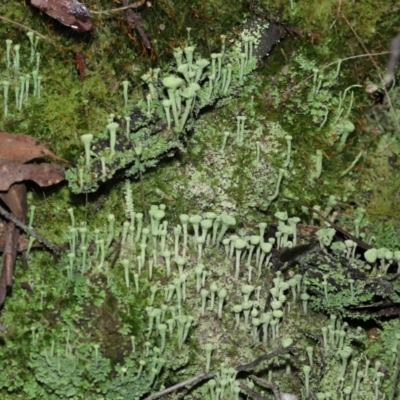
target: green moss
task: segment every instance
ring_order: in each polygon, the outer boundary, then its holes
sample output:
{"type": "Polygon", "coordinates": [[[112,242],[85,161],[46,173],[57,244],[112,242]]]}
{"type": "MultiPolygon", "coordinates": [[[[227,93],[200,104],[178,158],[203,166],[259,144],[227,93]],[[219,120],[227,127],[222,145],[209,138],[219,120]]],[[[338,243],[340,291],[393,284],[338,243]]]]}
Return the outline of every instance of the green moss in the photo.
{"type": "MultiPolygon", "coordinates": [[[[283,10],[283,23],[302,28],[305,40],[286,38],[236,97],[220,101],[192,121],[190,135],[176,137],[167,157],[159,159],[171,136],[147,138],[149,131],[146,126],[134,139],[147,140],[144,153],[153,159],[139,179],[135,165],[129,170],[135,210],[147,211],[148,204],[167,203],[170,229],[177,223],[179,214],[207,211],[228,211],[237,216],[238,226],[254,232],[259,221],[275,222],[273,216],[275,210],[288,210],[303,216],[298,206],[278,198],[272,205],[265,200],[275,191],[277,172],[283,165],[286,155],[285,135],[294,137],[292,159],[281,187],[283,194],[324,207],[330,195],[337,195],[341,207],[353,213],[353,203],[367,208],[367,233],[376,237],[376,245],[395,249],[398,182],[396,168],[387,164],[387,149],[398,150],[398,134],[385,135],[393,130],[391,117],[376,116],[368,98],[361,89],[354,89],[354,105],[348,119],[356,125],[344,148],[339,148],[333,137],[339,133],[335,120],[341,92],[350,85],[376,79],[373,67],[363,59],[343,61],[339,78],[333,79],[337,65],[324,69],[327,64],[361,52],[359,44],[338,12],[343,12],[371,52],[384,51],[400,16],[386,1],[347,3],[339,11],[337,2],[294,2],[294,9],[287,1],[283,10]],[[317,149],[324,153],[321,179],[309,179],[317,149]],[[247,115],[244,144],[235,143],[237,115],[247,115]],[[361,149],[369,152],[344,179],[337,177],[354,159],[361,149]],[[313,68],[325,71],[319,94],[313,94],[313,68]],[[221,149],[225,129],[231,132],[224,154],[221,149]],[[377,134],[377,119],[382,126],[379,140],[374,140],[377,134]],[[330,110],[324,125],[325,110],[330,110]],[[257,145],[261,155],[257,162],[257,145]],[[320,36],[308,36],[308,31],[320,36]]],[[[222,362],[234,365],[252,361],[262,353],[247,327],[236,329],[228,306],[242,302],[240,287],[246,280],[247,266],[242,265],[240,284],[231,277],[232,261],[224,257],[223,249],[210,248],[205,255],[211,279],[230,290],[222,321],[211,311],[207,319],[199,317],[199,299],[191,276],[188,300],[182,312],[194,312],[195,320],[188,340],[178,353],[178,338],[169,336],[166,349],[168,361],[153,387],[147,378],[137,380],[138,360],[143,359],[148,316],[145,311],[153,282],[167,284],[163,269],[157,266],[151,284],[141,278],[141,293],[126,289],[122,268],[118,260],[111,271],[91,272],[85,276],[76,271],[73,281],[67,281],[67,259],[65,253],[57,262],[39,248],[31,254],[28,271],[16,266],[13,296],[7,299],[2,319],[7,328],[0,351],[5,372],[0,379],[3,398],[60,398],[79,393],[78,388],[83,387],[87,395],[128,398],[153,391],[199,374],[205,366],[204,343],[216,344],[212,362],[212,370],[218,370],[222,362]],[[48,365],[43,351],[50,351],[53,340],[57,350],[65,352],[67,331],[79,360],[74,374],[69,373],[70,361],[64,359],[58,372],[57,357],[48,365]],[[101,358],[94,363],[93,343],[101,343],[101,358]],[[33,287],[32,294],[17,285],[25,280],[33,287]],[[131,355],[131,334],[137,337],[137,351],[131,355]],[[36,328],[39,344],[33,345],[31,326],[36,328]],[[121,372],[121,366],[128,368],[128,373],[121,372]]],[[[43,89],[41,100],[30,99],[19,113],[11,108],[6,120],[0,111],[1,129],[8,132],[31,134],[58,154],[79,163],[82,147],[79,137],[86,132],[106,137],[105,122],[110,113],[123,114],[122,80],[131,80],[129,107],[133,108],[142,100],[145,89],[139,77],[152,66],[171,72],[172,49],[186,44],[188,26],[198,54],[206,55],[220,49],[220,35],[233,32],[244,19],[248,3],[207,2],[199,1],[184,4],[162,1],[143,11],[144,26],[154,48],[147,53],[135,33],[129,32],[123,13],[94,16],[96,30],[86,35],[77,35],[35,10],[27,14],[22,22],[50,38],[56,45],[40,40],[38,49],[42,54],[43,89]],[[76,51],[85,59],[85,80],[79,78],[74,59],[76,51]]],[[[36,206],[34,229],[58,244],[68,241],[69,207],[73,207],[77,221],[85,223],[91,232],[96,228],[106,231],[107,214],[114,213],[119,226],[126,218],[122,179],[118,175],[95,194],[73,196],[64,185],[42,192],[35,188],[28,202],[36,206]]],[[[295,304],[284,318],[282,336],[294,337],[301,361],[291,360],[298,370],[306,360],[303,349],[308,345],[318,346],[301,332],[306,331],[317,337],[328,322],[320,312],[333,312],[350,317],[349,307],[374,300],[359,283],[354,302],[341,261],[336,260],[329,269],[320,268],[341,290],[332,285],[329,292],[329,301],[325,301],[320,276],[310,277],[310,285],[316,292],[312,301],[316,311],[303,316],[300,304],[295,304]]],[[[335,352],[325,354],[319,363],[330,366],[328,372],[312,381],[316,390],[335,390],[341,362],[335,352]]],[[[384,344],[367,343],[364,352],[373,359],[381,355],[384,363],[391,366],[392,354],[388,346],[395,325],[383,324],[384,344]]],[[[284,360],[258,367],[257,373],[267,374],[270,369],[285,390],[298,393],[301,385],[283,373],[284,360]]],[[[7,23],[1,23],[0,36],[21,44],[24,54],[28,54],[29,44],[24,32],[7,23]]],[[[21,1],[6,1],[5,17],[21,22],[25,10],[21,1]]],[[[277,16],[279,4],[275,1],[261,1],[258,11],[277,16]]],[[[264,302],[270,288],[271,270],[255,280],[262,288],[264,302]]],[[[209,391],[205,385],[199,385],[190,393],[193,399],[207,398],[209,391]]],[[[108,1],[86,1],[88,8],[105,9],[111,7],[108,1]]],[[[366,388],[360,395],[368,400],[373,392],[371,371],[366,388]]],[[[140,248],[122,250],[134,263],[140,248]]],[[[188,271],[195,267],[197,256],[193,247],[188,271]]],[[[353,229],[352,217],[339,216],[345,225],[353,229]]],[[[151,338],[152,346],[159,346],[159,335],[155,332],[151,338]]],[[[156,297],[156,305],[163,303],[164,293],[160,290],[156,297]]],[[[383,388],[387,396],[390,389],[386,376],[383,388]]],[[[398,301],[398,285],[394,282],[394,299],[398,301]]],[[[377,59],[382,70],[386,61],[377,59]]],[[[384,294],[385,285],[375,288],[384,294]]]]}

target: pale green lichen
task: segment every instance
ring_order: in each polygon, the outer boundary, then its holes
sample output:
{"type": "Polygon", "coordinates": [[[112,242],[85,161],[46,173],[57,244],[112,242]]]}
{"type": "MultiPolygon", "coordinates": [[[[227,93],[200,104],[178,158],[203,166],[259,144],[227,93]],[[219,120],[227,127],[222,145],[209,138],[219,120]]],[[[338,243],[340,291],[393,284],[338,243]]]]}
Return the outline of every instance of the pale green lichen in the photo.
{"type": "MultiPolygon", "coordinates": [[[[196,270],[200,250],[194,236],[188,235],[186,245],[182,236],[178,243],[178,254],[187,254],[173,258],[169,278],[166,269],[166,258],[153,255],[175,247],[175,235],[168,232],[163,240],[162,230],[155,227],[171,225],[165,218],[169,211],[164,205],[151,207],[149,226],[136,235],[138,227],[129,194],[126,206],[127,223],[131,228],[117,258],[103,260],[98,250],[75,245],[80,239],[78,231],[73,232],[75,239],[71,241],[71,230],[65,236],[70,238],[70,251],[76,253],[71,272],[67,254],[63,255],[59,263],[66,268],[51,273],[57,277],[54,295],[49,293],[37,302],[31,300],[30,313],[37,308],[46,315],[54,308],[59,321],[49,336],[39,324],[34,325],[27,350],[30,361],[27,366],[37,381],[30,379],[30,391],[35,394],[53,394],[58,398],[80,395],[90,396],[96,392],[109,398],[126,397],[129,390],[139,396],[156,391],[163,382],[173,380],[183,380],[198,374],[209,366],[213,370],[230,368],[251,362],[260,355],[259,345],[273,349],[280,348],[280,338],[291,338],[300,352],[304,338],[298,328],[299,321],[294,316],[300,312],[304,317],[304,329],[316,336],[328,322],[306,311],[305,305],[291,297],[289,282],[281,272],[273,273],[277,261],[262,257],[259,248],[263,247],[264,236],[256,242],[250,258],[246,249],[251,237],[241,230],[238,235],[225,234],[230,248],[228,257],[222,244],[213,245],[211,239],[212,233],[203,223],[198,235],[204,239],[200,287],[196,270]],[[76,305],[74,314],[60,308],[60,291],[66,288],[76,305]],[[98,313],[97,323],[94,319],[80,335],[72,329],[75,324],[85,323],[87,312],[92,318],[98,313]],[[214,303],[206,292],[205,301],[200,301],[199,288],[208,288],[215,294],[214,303]],[[84,341],[94,336],[100,344],[93,352],[84,341]],[[106,342],[117,328],[120,344],[106,342]],[[137,276],[136,289],[126,284],[131,275],[137,276]],[[261,275],[251,274],[251,268],[261,262],[261,275]],[[213,350],[211,359],[202,350],[212,345],[213,350]],[[236,314],[232,312],[234,305],[241,305],[243,311],[236,314]],[[87,259],[87,271],[83,274],[81,270],[83,259],[87,259]],[[114,354],[119,348],[122,352],[119,361],[114,354]],[[267,301],[270,292],[273,302],[267,301]],[[135,336],[133,349],[131,335],[135,336]],[[308,320],[314,321],[311,329],[308,320]]],[[[355,384],[352,369],[340,360],[340,355],[355,339],[360,340],[364,337],[362,332],[337,322],[337,326],[328,325],[329,334],[321,346],[325,362],[331,368],[320,370],[321,359],[314,359],[309,390],[316,391],[317,381],[319,391],[332,392],[340,377],[339,391],[355,384]]],[[[366,298],[358,281],[347,293],[348,279],[340,277],[338,269],[328,265],[323,274],[330,286],[326,302],[314,299],[314,309],[319,302],[330,312],[341,313],[344,308],[366,298]],[[339,294],[343,296],[340,310],[332,308],[337,303],[335,299],[339,294]]],[[[362,378],[363,386],[357,386],[361,397],[373,399],[382,384],[374,385],[377,376],[365,366],[365,361],[357,348],[352,348],[351,361],[357,361],[366,373],[362,378]]],[[[307,272],[309,255],[299,263],[305,272],[292,288],[301,299],[309,291],[314,293],[320,284],[318,274],[307,272]]],[[[106,240],[118,237],[123,231],[126,224],[110,225],[110,217],[100,230],[91,228],[85,230],[85,242],[91,243],[94,238],[106,240]]],[[[278,371],[306,362],[305,353],[297,360],[289,356],[274,358],[267,368],[268,379],[272,379],[278,371]]],[[[297,390],[288,374],[279,377],[281,389],[289,392],[297,390]]],[[[29,279],[35,289],[34,296],[40,297],[41,278],[33,275],[29,279]]],[[[352,268],[363,274],[364,263],[359,259],[353,259],[352,268]]],[[[204,384],[191,393],[193,399],[204,398],[204,384]]],[[[201,222],[202,216],[190,216],[190,231],[201,222]]],[[[255,373],[266,374],[264,365],[254,369],[255,373]]],[[[223,388],[223,377],[216,378],[217,388],[223,388]]],[[[285,240],[290,243],[294,232],[292,227],[285,240]]],[[[111,239],[112,248],[119,245],[117,240],[111,239]]],[[[323,257],[332,257],[328,249],[323,257]]],[[[287,213],[280,223],[285,226],[287,213]]],[[[379,376],[380,381],[386,382],[387,377],[379,376]]],[[[337,262],[337,267],[346,266],[343,262],[337,262]]],[[[215,219],[226,218],[217,214],[215,219]]]]}
{"type": "MultiPolygon", "coordinates": [[[[194,398],[208,398],[212,385],[216,393],[233,374],[226,370],[263,354],[258,347],[266,337],[257,338],[254,327],[266,323],[261,310],[275,275],[261,268],[261,277],[246,256],[241,262],[239,281],[234,278],[234,260],[230,256],[229,233],[245,238],[258,233],[254,210],[272,208],[267,199],[274,194],[278,171],[287,160],[285,135],[293,136],[293,153],[281,189],[285,195],[303,197],[311,203],[333,194],[341,205],[348,204],[354,194],[360,199],[372,187],[386,207],[384,214],[396,213],[380,190],[380,178],[356,187],[351,180],[353,170],[339,191],[335,170],[345,171],[358,153],[354,147],[353,116],[341,118],[339,105],[350,111],[352,102],[343,101],[337,74],[339,62],[326,72],[321,64],[321,57],[305,56],[308,46],[289,53],[288,64],[279,74],[264,67],[265,78],[250,76],[238,100],[220,99],[210,114],[189,121],[194,136],[177,137],[156,135],[149,127],[148,102],[138,104],[145,117],[135,125],[141,131],[132,138],[141,144],[116,167],[127,168],[127,175],[134,176],[147,169],[142,180],[144,191],[143,202],[170,202],[167,208],[168,225],[176,224],[180,213],[198,214],[204,211],[231,212],[246,229],[228,233],[219,248],[201,244],[203,268],[201,280],[228,291],[220,320],[217,311],[218,295],[210,312],[210,297],[205,302],[205,316],[201,318],[201,299],[198,293],[198,277],[192,271],[199,257],[199,244],[189,235],[188,262],[181,274],[170,254],[170,275],[165,277],[167,257],[161,256],[162,235],[157,238],[158,254],[152,253],[153,235],[144,253],[137,244],[143,232],[136,220],[135,240],[131,231],[134,210],[148,211],[147,206],[139,207],[138,184],[126,187],[126,217],[129,221],[128,233],[124,234],[122,196],[118,187],[108,193],[101,211],[101,200],[95,207],[75,208],[77,226],[71,238],[66,233],[70,193],[63,188],[56,199],[49,197],[46,209],[38,208],[36,227],[52,233],[56,242],[74,238],[77,257],[62,256],[61,271],[46,254],[31,252],[29,270],[16,269],[16,281],[28,281],[33,289],[32,297],[15,285],[13,297],[7,299],[3,322],[11,330],[5,333],[6,344],[1,350],[5,370],[0,380],[4,395],[33,397],[85,395],[127,398],[157,391],[165,383],[175,383],[205,370],[207,363],[204,346],[214,344],[210,370],[218,373],[209,385],[199,385],[189,394],[194,398]],[[166,338],[164,357],[159,354],[164,342],[159,330],[154,327],[148,341],[146,306],[154,317],[164,313],[170,325],[180,322],[166,338]],[[176,301],[175,287],[171,282],[185,277],[186,301],[181,309],[164,303],[167,287],[171,294],[170,305],[176,301]],[[315,154],[316,146],[325,154],[319,182],[309,182],[305,177],[316,167],[309,154],[315,154]],[[105,243],[111,238],[110,250],[120,248],[111,240],[120,234],[125,240],[114,268],[106,271],[113,258],[105,253],[105,243]],[[175,154],[179,148],[182,158],[152,172],[148,167],[160,165],[159,155],[164,151],[175,154]],[[250,324],[246,326],[241,312],[238,325],[231,308],[244,303],[250,324]],[[237,115],[247,116],[240,142],[234,141],[237,115]],[[258,288],[245,303],[241,287],[249,282],[258,288]],[[92,248],[80,245],[77,233],[87,228],[92,248]],[[105,216],[116,212],[116,230],[111,237],[105,216]],[[309,74],[314,74],[315,80],[306,81],[299,92],[291,89],[309,74]],[[231,131],[223,152],[220,151],[227,128],[231,131]],[[129,274],[130,284],[127,289],[127,259],[134,270],[129,274]],[[47,362],[43,353],[50,354],[53,340],[55,352],[47,362]],[[70,369],[70,360],[76,363],[75,378],[70,369]],[[132,335],[136,335],[135,350],[132,355],[132,335]],[[68,340],[80,348],[68,349],[68,340]],[[138,263],[146,259],[139,275],[138,263]],[[62,362],[56,351],[67,356],[62,362]],[[341,147],[340,139],[350,146],[341,147]],[[134,255],[131,247],[136,240],[134,255]]],[[[352,282],[348,271],[359,270],[368,284],[376,278],[359,259],[342,262],[339,253],[353,254],[335,242],[329,254],[335,258],[318,263],[314,276],[307,270],[309,293],[316,292],[308,300],[306,316],[301,302],[294,303],[285,288],[287,313],[274,326],[274,334],[293,338],[301,360],[283,357],[255,368],[256,373],[273,381],[279,380],[282,389],[293,394],[305,389],[285,373],[291,365],[300,371],[309,361],[307,347],[314,346],[316,354],[320,351],[318,342],[299,333],[301,329],[313,333],[315,338],[330,323],[312,308],[354,317],[351,307],[368,304],[372,294],[365,290],[365,282],[352,282]]],[[[107,97],[107,110],[133,109],[138,93],[130,93],[122,107],[108,88],[118,86],[108,80],[107,41],[103,40],[95,49],[101,56],[101,65],[88,53],[88,79],[73,86],[64,77],[65,69],[53,67],[54,80],[46,82],[49,88],[61,80],[63,89],[34,107],[27,103],[28,119],[11,120],[6,129],[40,129],[40,135],[48,132],[50,141],[73,143],[75,130],[97,133],[105,139],[106,113],[97,106],[107,97]]],[[[323,360],[314,356],[309,389],[318,396],[323,392],[337,393],[337,377],[343,375],[342,361],[335,350],[325,352],[323,360]],[[330,367],[320,376],[322,362],[330,367]]],[[[341,323],[336,341],[344,340],[341,346],[354,345],[351,356],[367,374],[358,393],[363,398],[374,398],[374,371],[361,356],[356,342],[365,337],[341,323]]],[[[303,18],[307,8],[324,25],[330,26],[337,6],[328,2],[321,9],[312,2],[302,5],[295,1],[292,7],[285,8],[284,13],[303,18]]],[[[221,86],[229,93],[235,80],[247,74],[241,64],[221,69],[221,86]]],[[[117,59],[126,70],[111,68],[122,81],[127,70],[143,73],[131,59],[136,58],[129,50],[117,59]]],[[[378,350],[369,357],[380,358],[383,365],[393,367],[393,343],[385,336],[385,352],[378,350]]],[[[381,233],[376,227],[380,242],[377,246],[396,250],[393,229],[381,233]]],[[[398,284],[388,285],[378,280],[377,293],[397,296],[398,284]]],[[[361,30],[368,33],[375,26],[378,13],[365,6],[369,16],[361,30]]],[[[352,371],[348,365],[342,387],[344,396],[354,384],[352,371]]],[[[95,178],[81,168],[83,178],[72,183],[84,191],[90,189],[82,183],[95,178]]],[[[378,389],[389,395],[391,377],[387,373],[378,389]]],[[[268,327],[270,334],[266,351],[281,346],[280,340],[271,340],[272,328],[268,327]]],[[[100,168],[101,180],[107,180],[106,152],[100,150],[105,172],[100,168]]],[[[207,76],[203,94],[211,98],[214,90],[207,76]]],[[[317,50],[332,56],[329,38],[317,50]]],[[[155,106],[151,99],[150,111],[165,115],[165,108],[155,106]]],[[[166,241],[173,254],[174,239],[169,231],[166,241]]],[[[314,264],[310,254],[302,265],[304,270],[314,264]]],[[[110,31],[107,23],[96,33],[107,35],[110,31]]],[[[236,46],[237,54],[246,52],[247,35],[244,46],[236,46]]],[[[235,398],[236,382],[225,397],[235,398]]],[[[285,208],[298,212],[298,207],[288,201],[285,208]]],[[[387,141],[378,145],[386,158],[387,141]]],[[[342,216],[342,221],[353,227],[351,217],[342,216]]],[[[216,54],[214,77],[219,75],[218,58],[216,54]]],[[[273,212],[265,215],[267,222],[274,222],[273,212]]],[[[293,266],[284,280],[299,271],[293,266]]],[[[141,222],[146,230],[150,222],[146,217],[141,222]]],[[[145,86],[156,98],[157,89],[145,86]]],[[[342,4],[346,14],[351,11],[348,4],[342,4]]],[[[225,52],[225,44],[212,50],[225,52]]],[[[86,160],[82,157],[78,162],[84,169],[86,160]]],[[[358,13],[363,4],[357,4],[353,11],[358,13]]],[[[274,252],[271,263],[279,265],[274,252]]],[[[302,223],[309,223],[304,214],[300,217],[302,223]]],[[[361,97],[355,90],[354,97],[358,101],[361,97]]],[[[161,31],[158,21],[153,28],[161,31]]],[[[130,128],[121,131],[125,137],[130,128]]],[[[256,257],[258,245],[250,261],[256,257]]],[[[71,61],[62,59],[64,66],[71,61]]],[[[171,67],[164,63],[165,72],[171,67]]]]}

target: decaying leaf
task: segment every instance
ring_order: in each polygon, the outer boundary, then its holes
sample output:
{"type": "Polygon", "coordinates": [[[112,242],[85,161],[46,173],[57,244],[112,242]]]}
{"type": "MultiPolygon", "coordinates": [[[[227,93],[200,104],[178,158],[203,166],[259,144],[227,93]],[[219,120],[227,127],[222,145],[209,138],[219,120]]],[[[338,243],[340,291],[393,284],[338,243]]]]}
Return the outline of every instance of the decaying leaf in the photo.
{"type": "MultiPolygon", "coordinates": [[[[17,251],[19,252],[23,252],[27,250],[29,244],[29,240],[24,236],[20,236],[19,238],[17,251]]],[[[0,250],[1,254],[4,250],[5,246],[5,232],[1,230],[0,231],[0,250]]],[[[41,248],[44,246],[40,243],[35,241],[32,245],[31,247],[34,248],[41,248]]]]}
{"type": "Polygon", "coordinates": [[[24,223],[26,222],[27,208],[27,194],[26,185],[23,183],[16,183],[11,186],[6,192],[0,192],[0,198],[7,206],[10,210],[20,221],[24,223]]]}
{"type": "MultiPolygon", "coordinates": [[[[4,225],[4,240],[2,266],[0,281],[0,305],[4,302],[7,292],[11,289],[13,281],[13,272],[20,236],[20,230],[11,222],[4,225]]],[[[5,192],[0,192],[0,198],[18,219],[25,223],[27,211],[27,196],[26,185],[23,183],[15,183],[5,192]]],[[[2,175],[0,171],[0,178],[2,175]]]]}
{"type": "Polygon", "coordinates": [[[0,191],[7,191],[13,183],[31,180],[35,182],[42,187],[50,186],[56,184],[65,179],[65,173],[63,167],[53,164],[41,163],[43,164],[22,164],[14,162],[4,161],[0,161],[0,191]]]}
{"type": "MultiPolygon", "coordinates": [[[[58,161],[68,162],[57,156],[31,136],[25,135],[16,135],[0,132],[0,203],[4,203],[11,213],[1,207],[2,216],[7,223],[0,220],[0,250],[3,254],[2,260],[0,282],[0,305],[3,303],[13,284],[13,272],[17,251],[26,248],[26,242],[20,240],[20,228],[30,230],[25,225],[27,213],[27,193],[25,181],[30,180],[34,181],[41,186],[48,186],[58,183],[64,179],[64,168],[58,165],[48,164],[23,164],[38,157],[50,157],[58,161]]],[[[29,230],[33,236],[40,237],[36,233],[29,230]]],[[[2,327],[0,323],[0,331],[2,327]]]]}
{"type": "Polygon", "coordinates": [[[44,12],[56,20],[78,32],[83,32],[90,31],[93,25],[89,10],[81,3],[75,0],[31,0],[31,4],[44,12]]]}
{"type": "Polygon", "coordinates": [[[49,157],[57,161],[60,161],[69,164],[68,161],[56,155],[34,138],[32,136],[19,134],[10,134],[0,131],[0,160],[6,160],[21,163],[25,163],[36,158],[49,157]]]}
{"type": "Polygon", "coordinates": [[[6,234],[5,247],[3,252],[2,267],[1,275],[0,280],[0,304],[3,304],[9,290],[11,289],[13,281],[13,270],[15,262],[17,251],[17,245],[19,237],[19,231],[13,223],[8,223],[6,227],[6,234]]]}

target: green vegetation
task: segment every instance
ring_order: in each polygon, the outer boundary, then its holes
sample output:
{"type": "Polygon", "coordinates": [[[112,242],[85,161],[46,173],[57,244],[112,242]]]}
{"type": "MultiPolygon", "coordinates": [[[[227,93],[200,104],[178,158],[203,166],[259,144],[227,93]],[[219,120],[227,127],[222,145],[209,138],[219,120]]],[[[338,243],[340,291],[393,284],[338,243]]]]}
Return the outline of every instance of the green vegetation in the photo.
{"type": "MultiPolygon", "coordinates": [[[[272,399],[272,391],[250,374],[279,386],[282,391],[304,398],[380,399],[391,396],[398,356],[398,323],[394,320],[384,321],[368,307],[383,301],[398,303],[400,288],[396,277],[398,258],[398,172],[399,133],[392,115],[383,106],[375,106],[364,88],[370,83],[380,84],[376,70],[366,57],[352,58],[364,52],[350,25],[371,53],[384,52],[400,21],[397,7],[386,2],[287,1],[280,11],[281,2],[265,0],[256,3],[212,1],[177,2],[159,1],[141,12],[153,50],[146,52],[137,34],[129,29],[123,13],[94,15],[94,31],[80,36],[35,10],[26,11],[23,1],[5,0],[1,15],[35,30],[45,38],[27,37],[27,30],[0,20],[0,129],[5,132],[30,134],[74,165],[67,169],[68,182],[43,192],[32,186],[28,204],[36,206],[33,228],[54,243],[65,244],[66,251],[57,260],[42,249],[31,249],[26,270],[18,260],[12,296],[7,297],[1,317],[7,330],[2,334],[0,392],[3,399],[139,399],[206,372],[212,375],[180,389],[187,399],[252,398],[248,388],[272,399]],[[315,207],[358,238],[377,248],[365,255],[352,241],[336,242],[331,229],[321,229],[316,235],[319,245],[287,265],[278,260],[280,249],[309,241],[304,236],[309,224],[327,228],[317,216],[291,198],[315,207]],[[241,35],[242,24],[255,14],[281,20],[293,34],[300,28],[303,38],[288,35],[262,62],[256,63],[257,38],[253,31],[241,35]],[[40,53],[41,92],[15,102],[15,89],[20,83],[15,45],[19,45],[20,70],[31,75],[30,94],[40,53]],[[247,370],[244,366],[275,350],[279,353],[247,370]],[[373,340],[366,330],[372,326],[379,331],[373,340]],[[75,65],[80,56],[84,61],[84,73],[75,65]],[[294,237],[296,223],[305,225],[294,237]],[[11,84],[5,96],[6,80],[11,84]],[[6,40],[13,40],[8,51],[6,40]]],[[[105,10],[115,6],[111,1],[86,1],[89,10],[105,10]]],[[[397,86],[390,92],[394,109],[400,108],[397,86]]],[[[376,57],[382,75],[387,56],[376,57]]]]}

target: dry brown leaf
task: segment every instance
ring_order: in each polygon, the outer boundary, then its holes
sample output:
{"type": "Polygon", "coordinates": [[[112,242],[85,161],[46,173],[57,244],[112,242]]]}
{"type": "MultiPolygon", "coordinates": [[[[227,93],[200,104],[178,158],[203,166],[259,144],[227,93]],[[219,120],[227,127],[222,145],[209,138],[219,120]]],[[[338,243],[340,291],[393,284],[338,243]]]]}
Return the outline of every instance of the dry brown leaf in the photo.
{"type": "MultiPolygon", "coordinates": [[[[0,131],[0,198],[6,205],[17,219],[24,224],[26,220],[27,208],[27,195],[25,181],[30,180],[34,181],[41,186],[48,186],[61,182],[65,177],[65,173],[63,168],[58,165],[42,163],[43,164],[23,164],[26,162],[39,157],[50,157],[56,160],[68,162],[57,156],[44,146],[37,141],[33,137],[26,135],[12,135],[0,131]]],[[[4,301],[13,283],[13,272],[18,249],[22,247],[20,239],[20,229],[15,226],[16,221],[7,224],[1,223],[0,228],[0,249],[3,253],[0,280],[0,306],[4,301]]]]}
{"type": "Polygon", "coordinates": [[[16,183],[11,186],[8,191],[4,192],[0,192],[0,198],[7,206],[17,219],[24,223],[26,222],[27,208],[27,192],[25,183],[16,183]]]}
{"type": "MultiPolygon", "coordinates": [[[[20,236],[19,238],[17,251],[19,252],[23,252],[27,250],[28,248],[29,243],[29,239],[26,238],[26,236],[20,236]]],[[[3,252],[5,247],[5,235],[3,235],[0,231],[0,252],[3,252]]],[[[32,244],[31,248],[43,248],[43,246],[40,242],[36,241],[32,244]]]]}
{"type": "Polygon", "coordinates": [[[89,10],[81,3],[76,0],[31,0],[31,4],[43,11],[51,17],[56,19],[63,24],[78,32],[85,32],[91,30],[93,25],[89,10]]]}
{"type": "Polygon", "coordinates": [[[43,164],[20,164],[16,162],[4,161],[0,161],[0,191],[7,191],[12,184],[16,182],[20,182],[28,180],[32,180],[42,187],[48,186],[56,184],[65,179],[65,173],[63,167],[53,164],[41,163],[43,164]]]}
{"type": "Polygon", "coordinates": [[[0,280],[0,306],[4,302],[9,288],[11,289],[13,282],[13,272],[19,239],[19,231],[13,223],[8,223],[6,227],[5,238],[5,247],[3,252],[2,267],[1,275],[0,280]]]}
{"type": "Polygon", "coordinates": [[[0,160],[6,160],[21,163],[25,163],[36,158],[47,157],[53,158],[55,160],[69,164],[68,161],[56,155],[34,138],[32,136],[19,134],[10,134],[0,131],[0,160]]]}
{"type": "MultiPolygon", "coordinates": [[[[0,219],[0,252],[3,252],[5,247],[6,229],[6,222],[0,219]]],[[[18,247],[18,251],[21,252],[26,251],[28,247],[29,241],[29,239],[24,235],[23,235],[19,237],[18,247]]],[[[43,246],[40,242],[36,241],[35,241],[32,246],[34,248],[39,247],[37,248],[42,248],[43,246]]],[[[26,220],[26,216],[25,216],[20,220],[24,221],[26,220]]],[[[26,203],[26,196],[25,198],[25,205],[26,203]]],[[[4,198],[3,196],[3,200],[4,202],[4,198]]],[[[22,209],[22,204],[21,207],[22,209]]]]}

